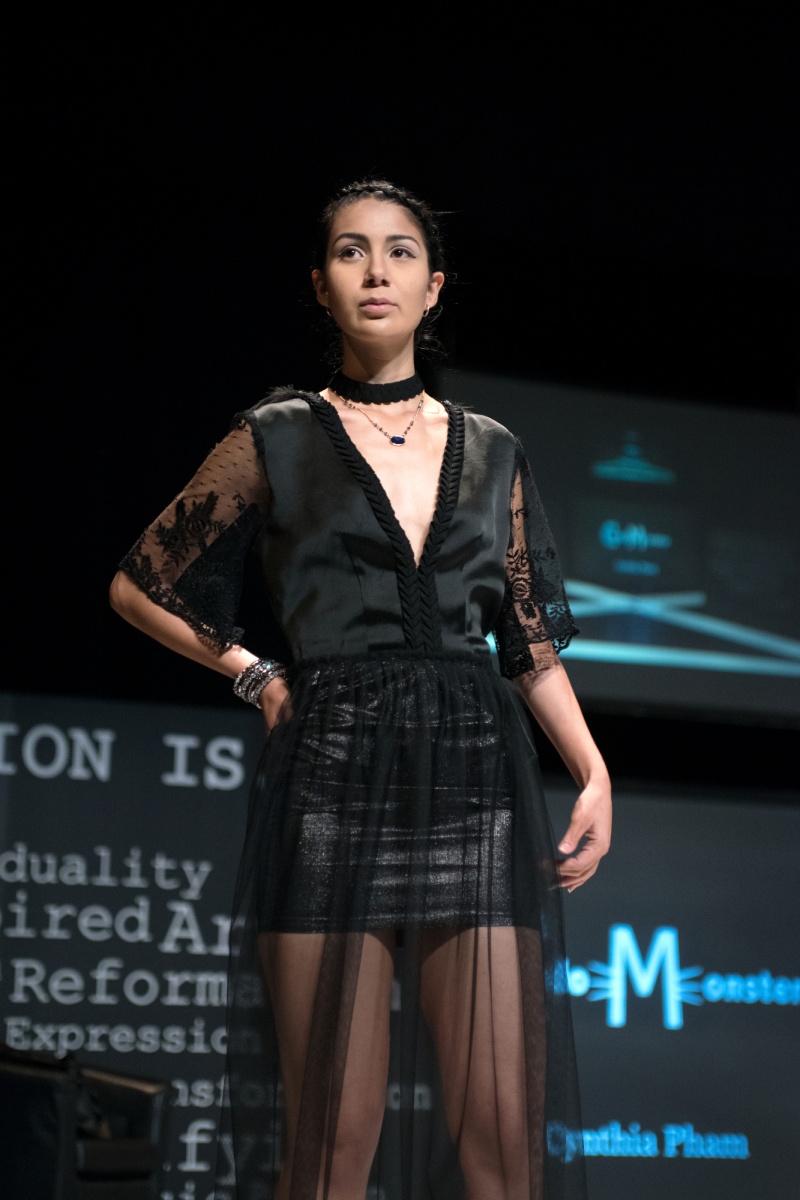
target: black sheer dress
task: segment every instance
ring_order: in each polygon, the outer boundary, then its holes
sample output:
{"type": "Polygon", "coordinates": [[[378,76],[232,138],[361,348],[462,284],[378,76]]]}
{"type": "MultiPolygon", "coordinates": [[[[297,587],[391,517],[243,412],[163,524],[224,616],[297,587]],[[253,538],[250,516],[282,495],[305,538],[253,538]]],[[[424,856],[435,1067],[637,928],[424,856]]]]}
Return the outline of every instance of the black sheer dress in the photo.
{"type": "Polygon", "coordinates": [[[503,426],[446,402],[448,430],[435,511],[419,565],[376,475],[346,434],[335,408],[316,395],[283,389],[238,418],[179,497],[145,532],[121,565],[147,594],[220,648],[240,642],[235,622],[244,555],[252,546],[261,559],[266,596],[293,650],[289,698],[265,745],[255,778],[235,899],[228,1001],[227,1103],[223,1115],[217,1198],[311,1200],[336,1194],[337,1164],[374,1129],[372,1170],[360,1193],[381,1200],[582,1200],[585,1195],[577,1089],[554,851],[527,709],[511,680],[525,672],[546,670],[575,633],[550,532],[521,445],[503,426]],[[500,674],[485,638],[496,636],[500,674]]]}

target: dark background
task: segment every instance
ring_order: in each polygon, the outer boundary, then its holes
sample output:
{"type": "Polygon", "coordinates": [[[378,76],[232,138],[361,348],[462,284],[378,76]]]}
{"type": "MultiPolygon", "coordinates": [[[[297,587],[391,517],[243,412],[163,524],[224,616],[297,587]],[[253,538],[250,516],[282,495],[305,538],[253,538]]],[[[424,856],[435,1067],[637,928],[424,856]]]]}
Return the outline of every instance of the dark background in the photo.
{"type": "MultiPolygon", "coordinates": [[[[452,268],[440,328],[452,365],[648,395],[785,412],[798,412],[798,148],[797,41],[779,21],[634,25],[589,19],[574,28],[468,28],[464,13],[447,36],[434,34],[419,13],[375,14],[373,30],[331,11],[316,43],[272,23],[225,30],[196,17],[171,30],[71,16],[59,29],[49,20],[19,38],[12,115],[10,243],[19,270],[12,297],[20,325],[11,344],[19,366],[6,401],[11,417],[7,556],[14,599],[4,684],[15,691],[233,705],[227,683],[149,643],[110,612],[105,593],[119,556],[186,481],[235,413],[279,382],[317,388],[328,378],[308,278],[317,212],[332,189],[358,175],[380,174],[407,185],[444,211],[452,268]]],[[[794,788],[793,730],[682,715],[590,710],[587,717],[615,778],[794,788]]],[[[244,622],[256,650],[271,646],[271,632],[246,598],[244,622]]]]}

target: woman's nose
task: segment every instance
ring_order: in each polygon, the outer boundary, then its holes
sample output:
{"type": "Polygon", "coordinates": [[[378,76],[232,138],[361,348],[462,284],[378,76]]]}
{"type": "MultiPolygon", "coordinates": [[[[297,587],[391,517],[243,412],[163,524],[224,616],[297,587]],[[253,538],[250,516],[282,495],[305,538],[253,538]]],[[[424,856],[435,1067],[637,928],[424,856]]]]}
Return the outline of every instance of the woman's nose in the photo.
{"type": "Polygon", "coordinates": [[[371,256],[367,261],[365,273],[365,283],[369,286],[381,286],[389,283],[386,260],[382,254],[377,256],[371,256]]]}

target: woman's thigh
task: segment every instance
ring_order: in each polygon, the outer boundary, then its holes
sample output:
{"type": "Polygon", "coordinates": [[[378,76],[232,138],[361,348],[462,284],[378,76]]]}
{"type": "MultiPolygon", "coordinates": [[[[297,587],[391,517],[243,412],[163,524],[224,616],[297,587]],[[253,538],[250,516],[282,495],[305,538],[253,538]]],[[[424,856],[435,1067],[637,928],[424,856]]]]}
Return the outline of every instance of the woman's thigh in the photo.
{"type": "Polygon", "coordinates": [[[448,1126],[453,1139],[458,1143],[464,1171],[500,1173],[520,1181],[508,1194],[530,1194],[525,1179],[532,1179],[541,1165],[541,1139],[546,1051],[544,1012],[544,986],[539,935],[531,929],[501,926],[461,930],[433,929],[425,935],[422,971],[422,1006],[436,1050],[448,1126]]]}
{"type": "Polygon", "coordinates": [[[371,933],[262,933],[259,938],[261,958],[275,1022],[285,1099],[288,1141],[292,1145],[298,1126],[328,1142],[333,1132],[338,1142],[362,1135],[368,1143],[382,1118],[389,1055],[389,1023],[394,934],[390,930],[371,933]]]}

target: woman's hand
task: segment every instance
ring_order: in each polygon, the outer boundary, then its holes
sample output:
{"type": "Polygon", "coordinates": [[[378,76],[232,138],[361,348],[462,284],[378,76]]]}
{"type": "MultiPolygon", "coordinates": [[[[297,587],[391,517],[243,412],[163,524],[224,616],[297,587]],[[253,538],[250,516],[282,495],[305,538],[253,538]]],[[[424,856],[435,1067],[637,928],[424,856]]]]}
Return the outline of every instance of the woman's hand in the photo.
{"type": "Polygon", "coordinates": [[[569,827],[558,847],[559,852],[567,856],[557,864],[561,886],[571,892],[584,883],[595,873],[602,857],[607,853],[610,846],[612,817],[611,787],[607,775],[601,782],[590,781],[580,794],[574,806],[569,827]]]}
{"type": "Polygon", "coordinates": [[[596,871],[600,860],[609,850],[611,831],[611,785],[605,764],[592,738],[562,663],[556,657],[546,668],[523,673],[514,681],[533,715],[553,744],[581,790],[573,809],[570,825],[558,848],[565,858],[557,864],[560,885],[570,891],[586,882],[596,871]]]}
{"type": "Polygon", "coordinates": [[[285,706],[286,710],[285,718],[291,717],[291,710],[288,702],[290,692],[286,681],[280,677],[274,677],[262,691],[260,697],[260,704],[265,719],[267,734],[271,733],[285,706]]]}

